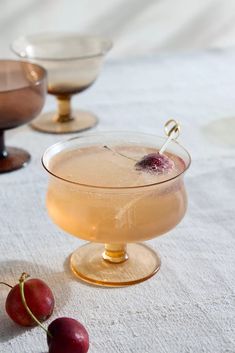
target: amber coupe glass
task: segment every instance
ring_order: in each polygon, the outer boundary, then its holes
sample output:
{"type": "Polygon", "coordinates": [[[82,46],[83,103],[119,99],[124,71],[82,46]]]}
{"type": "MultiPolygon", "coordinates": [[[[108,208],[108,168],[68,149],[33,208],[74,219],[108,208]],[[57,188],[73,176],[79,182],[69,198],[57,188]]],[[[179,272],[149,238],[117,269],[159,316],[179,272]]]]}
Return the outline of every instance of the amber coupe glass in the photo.
{"type": "Polygon", "coordinates": [[[8,60],[0,60],[0,173],[9,172],[20,168],[26,165],[30,158],[30,154],[25,150],[13,147],[5,147],[4,138],[4,131],[10,129],[14,128],[27,123],[37,116],[40,112],[44,104],[46,93],[46,73],[45,69],[35,64],[27,62],[8,60]]]}
{"type": "Polygon", "coordinates": [[[101,37],[72,34],[42,34],[38,35],[33,35],[26,37],[22,37],[13,42],[12,49],[17,55],[29,61],[38,63],[47,69],[48,73],[48,93],[53,95],[57,98],[58,106],[57,113],[53,112],[42,115],[31,124],[32,127],[39,131],[51,133],[66,133],[82,131],[90,128],[97,123],[97,117],[93,114],[89,112],[81,110],[72,110],[71,105],[71,100],[72,96],[85,90],[92,85],[98,76],[102,66],[105,54],[109,51],[112,45],[110,41],[101,37]]]}
{"type": "Polygon", "coordinates": [[[172,142],[168,148],[168,152],[181,162],[182,168],[171,177],[167,177],[164,181],[149,183],[145,176],[142,183],[137,185],[128,177],[125,171],[134,165],[132,158],[125,158],[124,154],[118,154],[103,148],[109,146],[115,149],[121,146],[130,157],[149,149],[159,149],[166,139],[146,134],[118,133],[103,133],[87,136],[83,136],[58,143],[48,148],[43,157],[43,164],[49,175],[49,183],[47,195],[47,207],[50,217],[60,228],[73,235],[88,241],[88,243],[80,247],[72,254],[70,263],[72,271],[80,278],[88,282],[104,286],[123,286],[137,283],[145,280],[154,275],[160,269],[160,259],[156,252],[141,242],[154,238],[171,230],[179,223],[184,216],[187,206],[187,198],[183,177],[190,164],[190,157],[186,150],[176,142],[172,142]],[[105,177],[100,178],[97,173],[92,172],[94,166],[99,167],[105,177]],[[76,176],[82,170],[84,177],[82,182],[77,181],[76,176]],[[129,186],[120,186],[120,180],[127,182],[129,186]],[[88,181],[92,176],[93,184],[88,181]],[[107,164],[112,167],[107,169],[107,164]],[[109,162],[105,159],[109,157],[109,162]]]}

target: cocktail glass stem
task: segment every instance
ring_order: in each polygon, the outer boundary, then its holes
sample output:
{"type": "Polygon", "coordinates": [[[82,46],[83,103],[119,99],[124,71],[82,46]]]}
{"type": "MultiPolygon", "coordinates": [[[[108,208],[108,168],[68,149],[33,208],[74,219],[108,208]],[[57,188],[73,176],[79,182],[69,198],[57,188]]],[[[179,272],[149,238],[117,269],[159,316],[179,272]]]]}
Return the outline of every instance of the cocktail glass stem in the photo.
{"type": "Polygon", "coordinates": [[[126,244],[105,244],[105,249],[102,255],[104,260],[114,263],[120,263],[125,261],[128,259],[128,255],[126,251],[126,244]]]}
{"type": "Polygon", "coordinates": [[[0,158],[4,158],[7,157],[7,153],[5,145],[4,132],[3,130],[0,130],[0,158]]]}
{"type": "Polygon", "coordinates": [[[62,123],[67,122],[73,120],[72,114],[71,103],[71,96],[69,95],[58,95],[57,98],[58,107],[58,111],[54,119],[54,121],[58,123],[62,123]]]}

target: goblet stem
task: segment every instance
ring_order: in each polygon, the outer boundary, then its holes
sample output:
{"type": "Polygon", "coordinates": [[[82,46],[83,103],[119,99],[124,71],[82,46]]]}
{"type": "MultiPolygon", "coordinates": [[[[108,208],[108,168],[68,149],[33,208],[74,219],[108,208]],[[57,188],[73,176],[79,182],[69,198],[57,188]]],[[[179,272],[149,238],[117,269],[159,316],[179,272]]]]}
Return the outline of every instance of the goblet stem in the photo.
{"type": "Polygon", "coordinates": [[[5,145],[4,132],[3,130],[0,130],[0,158],[4,158],[7,157],[7,153],[5,145]]]}
{"type": "Polygon", "coordinates": [[[126,251],[126,244],[105,244],[105,249],[102,255],[104,260],[105,260],[112,263],[120,263],[125,261],[128,259],[128,255],[126,251]]]}
{"type": "Polygon", "coordinates": [[[59,95],[57,96],[58,108],[58,112],[55,117],[54,120],[58,123],[62,123],[67,122],[73,120],[71,106],[71,96],[69,95],[59,95]]]}

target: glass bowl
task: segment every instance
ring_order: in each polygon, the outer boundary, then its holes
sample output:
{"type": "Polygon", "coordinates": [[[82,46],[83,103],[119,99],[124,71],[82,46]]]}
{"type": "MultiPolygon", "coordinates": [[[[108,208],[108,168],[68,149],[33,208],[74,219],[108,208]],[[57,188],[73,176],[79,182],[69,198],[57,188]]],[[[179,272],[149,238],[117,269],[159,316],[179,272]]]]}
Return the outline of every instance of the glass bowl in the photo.
{"type": "Polygon", "coordinates": [[[26,165],[30,158],[30,154],[26,151],[22,149],[13,147],[6,147],[4,140],[4,131],[10,129],[14,128],[27,123],[36,117],[40,112],[44,105],[46,94],[46,70],[38,65],[27,62],[10,60],[0,60],[0,173],[9,172],[20,168],[26,165]]]}
{"type": "Polygon", "coordinates": [[[31,124],[33,128],[42,132],[53,133],[68,133],[82,131],[90,128],[97,123],[97,117],[93,114],[89,112],[81,110],[72,110],[71,105],[71,99],[73,95],[78,94],[88,88],[94,83],[98,76],[102,67],[104,58],[112,46],[111,41],[102,37],[73,34],[38,34],[19,38],[13,42],[11,47],[14,53],[20,57],[30,61],[38,63],[48,70],[48,93],[57,97],[58,108],[57,112],[46,113],[42,115],[31,124]]]}
{"type": "Polygon", "coordinates": [[[106,286],[123,286],[137,283],[147,279],[155,274],[160,269],[160,259],[156,252],[141,242],[154,238],[169,231],[179,223],[185,214],[187,206],[187,197],[184,182],[184,175],[190,164],[190,157],[187,151],[175,141],[171,142],[166,151],[181,162],[180,170],[161,178],[133,170],[136,159],[150,151],[157,151],[166,139],[152,135],[136,133],[114,132],[112,133],[100,133],[73,138],[49,147],[43,155],[42,162],[49,176],[49,181],[47,195],[47,207],[49,215],[60,228],[73,235],[90,242],[78,248],[72,255],[70,263],[72,271],[82,280],[95,284],[106,286]]]}

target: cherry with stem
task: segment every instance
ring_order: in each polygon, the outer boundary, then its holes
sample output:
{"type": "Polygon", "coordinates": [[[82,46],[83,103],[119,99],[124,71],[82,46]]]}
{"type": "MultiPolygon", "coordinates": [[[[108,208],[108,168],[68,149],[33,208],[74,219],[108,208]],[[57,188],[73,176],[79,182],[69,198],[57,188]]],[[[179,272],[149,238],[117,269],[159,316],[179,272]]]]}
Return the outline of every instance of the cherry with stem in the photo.
{"type": "MultiPolygon", "coordinates": [[[[13,287],[4,282],[0,282],[6,285],[11,288],[10,294],[12,299],[12,291],[14,300],[10,299],[10,307],[14,314],[14,302],[17,301],[17,305],[21,303],[26,311],[27,315],[29,315],[30,320],[34,322],[39,326],[46,332],[47,336],[47,341],[49,349],[49,353],[67,353],[68,351],[71,353],[87,353],[89,346],[89,336],[85,328],[81,323],[74,319],[65,317],[55,319],[49,326],[48,329],[43,326],[41,322],[36,316],[33,312],[38,304],[38,300],[32,302],[32,297],[30,297],[28,289],[27,292],[27,301],[25,295],[25,288],[27,283],[27,289],[29,288],[29,282],[33,280],[33,288],[35,285],[35,280],[37,285],[42,284],[41,280],[37,279],[26,281],[30,276],[24,271],[19,279],[19,284],[13,287]],[[34,308],[32,308],[31,304],[34,304],[34,308]],[[18,293],[16,298],[15,293],[18,293]],[[30,302],[30,305],[27,303],[30,302]]],[[[9,315],[15,322],[19,323],[15,318],[9,315]]],[[[42,316],[40,317],[44,319],[48,317],[42,316]]],[[[38,294],[34,299],[39,298],[38,294]]],[[[49,292],[43,292],[45,294],[49,292]]],[[[24,318],[25,320],[25,313],[24,318]]],[[[54,300],[53,303],[54,306],[54,300]]]]}
{"type": "Polygon", "coordinates": [[[35,322],[36,323],[51,337],[53,336],[50,333],[42,324],[35,316],[32,312],[27,304],[25,297],[24,290],[24,284],[26,279],[30,277],[27,273],[23,272],[19,280],[20,293],[21,295],[22,302],[26,310],[31,317],[35,322]]]}

